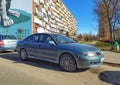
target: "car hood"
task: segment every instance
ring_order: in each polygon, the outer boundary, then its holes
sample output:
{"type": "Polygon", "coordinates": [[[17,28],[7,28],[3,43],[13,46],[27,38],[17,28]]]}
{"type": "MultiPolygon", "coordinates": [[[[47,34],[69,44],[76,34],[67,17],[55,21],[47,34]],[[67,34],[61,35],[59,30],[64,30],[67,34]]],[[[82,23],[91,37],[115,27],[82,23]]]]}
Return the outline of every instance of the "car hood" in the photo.
{"type": "Polygon", "coordinates": [[[76,51],[94,51],[99,50],[99,49],[93,46],[88,45],[84,44],[72,43],[68,43],[66,44],[61,44],[61,47],[65,49],[72,49],[76,51]]]}

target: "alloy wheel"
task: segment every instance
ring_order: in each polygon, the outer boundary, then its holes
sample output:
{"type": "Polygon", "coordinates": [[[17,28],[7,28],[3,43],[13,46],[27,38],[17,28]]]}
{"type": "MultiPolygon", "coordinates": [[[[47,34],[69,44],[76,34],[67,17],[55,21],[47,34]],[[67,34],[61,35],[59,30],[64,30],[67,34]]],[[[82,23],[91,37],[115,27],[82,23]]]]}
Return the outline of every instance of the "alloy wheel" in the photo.
{"type": "Polygon", "coordinates": [[[60,61],[60,66],[63,70],[71,72],[76,70],[77,68],[75,61],[75,59],[69,54],[65,54],[61,56],[60,61]]]}

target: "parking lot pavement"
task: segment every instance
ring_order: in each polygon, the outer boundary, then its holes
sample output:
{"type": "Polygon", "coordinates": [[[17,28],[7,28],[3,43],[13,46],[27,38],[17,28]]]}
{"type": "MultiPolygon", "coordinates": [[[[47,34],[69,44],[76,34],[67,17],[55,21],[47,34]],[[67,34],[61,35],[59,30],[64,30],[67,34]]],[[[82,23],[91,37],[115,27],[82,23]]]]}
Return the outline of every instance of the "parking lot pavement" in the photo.
{"type": "Polygon", "coordinates": [[[103,51],[105,58],[104,62],[116,64],[120,64],[120,53],[117,53],[109,51],[103,51]]]}
{"type": "Polygon", "coordinates": [[[59,65],[52,63],[47,62],[33,59],[28,61],[21,61],[17,53],[13,52],[7,52],[3,53],[0,53],[0,85],[94,85],[92,84],[99,85],[120,85],[119,78],[120,80],[120,68],[118,67],[112,67],[108,65],[103,65],[99,67],[90,69],[79,69],[78,71],[70,73],[68,72],[62,71],[59,66],[59,65]],[[111,81],[112,79],[114,77],[114,81],[111,81]]]}

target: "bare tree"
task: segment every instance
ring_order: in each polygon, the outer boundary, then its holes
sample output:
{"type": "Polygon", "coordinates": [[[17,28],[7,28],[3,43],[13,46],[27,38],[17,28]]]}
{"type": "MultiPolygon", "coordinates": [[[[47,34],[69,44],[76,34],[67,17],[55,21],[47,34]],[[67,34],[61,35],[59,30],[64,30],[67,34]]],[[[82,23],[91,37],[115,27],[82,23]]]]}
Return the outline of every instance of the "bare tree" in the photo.
{"type": "Polygon", "coordinates": [[[113,34],[114,36],[113,31],[116,27],[117,26],[120,24],[120,0],[96,0],[95,5],[96,3],[95,9],[94,7],[94,12],[95,12],[98,18],[99,28],[99,29],[103,29],[104,32],[106,30],[102,28],[106,28],[104,27],[105,25],[103,24],[107,24],[108,27],[110,32],[110,40],[112,43],[114,39],[113,34]]]}

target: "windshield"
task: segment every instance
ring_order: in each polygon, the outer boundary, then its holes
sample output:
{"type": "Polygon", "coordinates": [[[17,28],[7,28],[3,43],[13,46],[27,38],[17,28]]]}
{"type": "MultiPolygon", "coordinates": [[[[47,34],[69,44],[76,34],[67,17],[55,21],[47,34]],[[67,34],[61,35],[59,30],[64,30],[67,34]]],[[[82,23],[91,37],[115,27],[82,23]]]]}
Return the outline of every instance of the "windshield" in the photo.
{"type": "Polygon", "coordinates": [[[2,39],[5,39],[3,40],[8,39],[18,39],[13,35],[3,35],[2,39]]]}
{"type": "Polygon", "coordinates": [[[57,35],[53,34],[52,36],[54,39],[54,40],[60,44],[70,43],[74,43],[76,42],[71,39],[63,35],[59,35],[55,34],[57,35]]]}

